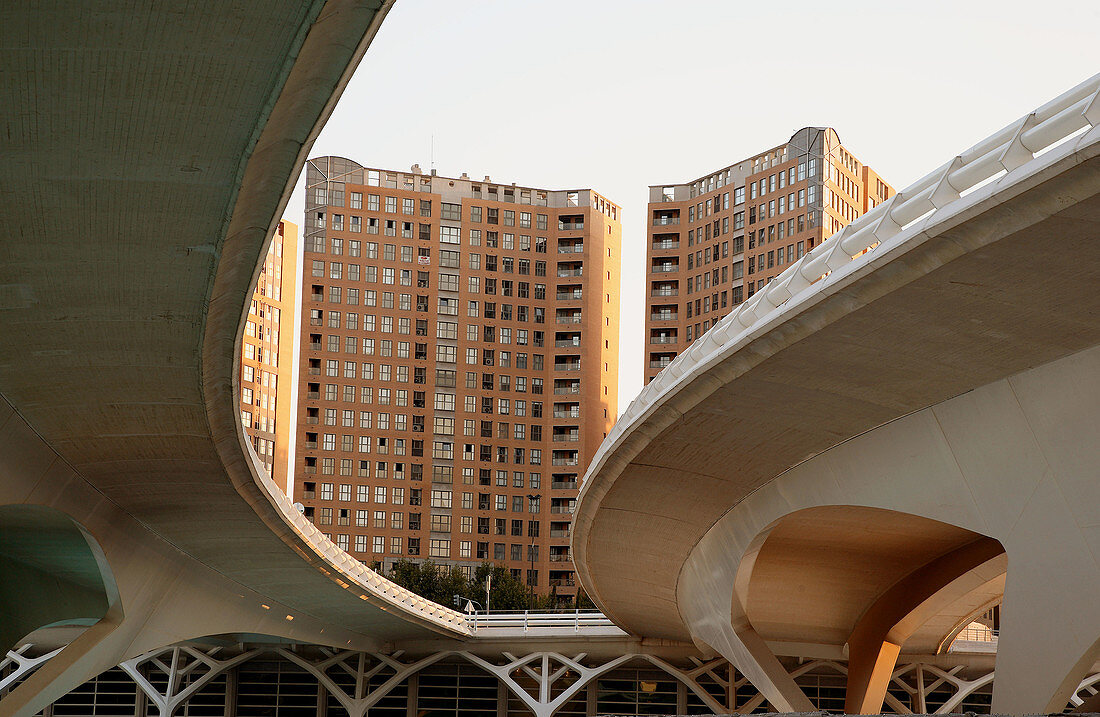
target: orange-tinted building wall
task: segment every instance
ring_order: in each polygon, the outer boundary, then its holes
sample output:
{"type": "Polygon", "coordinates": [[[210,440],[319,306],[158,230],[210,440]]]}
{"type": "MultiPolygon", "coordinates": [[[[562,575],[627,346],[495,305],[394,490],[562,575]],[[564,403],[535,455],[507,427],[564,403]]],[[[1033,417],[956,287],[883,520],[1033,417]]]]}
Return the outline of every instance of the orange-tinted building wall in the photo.
{"type": "Polygon", "coordinates": [[[278,485],[287,492],[288,457],[293,427],[294,407],[292,399],[292,387],[295,375],[293,358],[294,336],[294,296],[298,238],[298,225],[285,221],[279,223],[265,257],[248,311],[242,348],[240,371],[241,419],[255,452],[278,485]]]}
{"type": "Polygon", "coordinates": [[[540,592],[575,593],[575,577],[569,553],[569,530],[579,479],[617,415],[618,294],[621,235],[618,207],[592,190],[552,191],[422,173],[370,169],[342,158],[324,157],[308,162],[297,454],[294,486],[308,517],[352,555],[368,563],[388,566],[398,559],[431,560],[469,570],[484,560],[505,565],[540,592]]]}
{"type": "Polygon", "coordinates": [[[648,228],[646,340],[647,354],[644,372],[646,383],[709,328],[816,245],[894,192],[879,176],[853,157],[841,144],[838,135],[830,128],[804,128],[791,137],[789,142],[687,184],[651,187],[646,223],[648,228]]]}

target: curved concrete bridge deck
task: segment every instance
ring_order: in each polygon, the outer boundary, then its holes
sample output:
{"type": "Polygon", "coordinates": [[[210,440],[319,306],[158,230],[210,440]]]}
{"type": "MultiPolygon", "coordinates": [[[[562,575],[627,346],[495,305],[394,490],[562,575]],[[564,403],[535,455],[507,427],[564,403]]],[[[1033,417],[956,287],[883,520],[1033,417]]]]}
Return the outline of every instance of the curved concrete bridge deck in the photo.
{"type": "Polygon", "coordinates": [[[583,583],[607,615],[630,633],[709,644],[743,670],[777,708],[806,711],[813,707],[779,664],[781,655],[829,655],[848,660],[848,712],[878,712],[899,653],[944,650],[959,629],[994,605],[1002,604],[993,712],[1061,712],[1078,681],[1097,659],[1100,634],[1100,479],[1100,108],[1098,75],[966,151],[822,244],[712,329],[659,375],[624,414],[588,470],[574,519],[573,551],[583,583]]]}
{"type": "Polygon", "coordinates": [[[234,389],[245,307],[264,251],[308,150],[391,5],[391,0],[273,0],[239,3],[192,1],[184,7],[102,1],[10,4],[0,11],[0,92],[4,162],[0,175],[0,478],[0,635],[6,648],[43,625],[90,625],[85,633],[2,701],[0,714],[32,714],[72,687],[122,660],[180,640],[225,632],[266,635],[351,649],[376,650],[395,640],[469,635],[463,616],[417,597],[378,577],[324,539],[257,470],[244,445],[234,389]]]}

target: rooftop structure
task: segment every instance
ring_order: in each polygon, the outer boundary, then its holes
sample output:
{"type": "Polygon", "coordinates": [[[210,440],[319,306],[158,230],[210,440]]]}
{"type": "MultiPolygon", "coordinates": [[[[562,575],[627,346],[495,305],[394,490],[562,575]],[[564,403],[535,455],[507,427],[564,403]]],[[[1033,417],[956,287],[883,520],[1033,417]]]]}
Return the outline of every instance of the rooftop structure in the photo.
{"type": "Polygon", "coordinates": [[[894,190],[842,145],[836,131],[830,128],[803,128],[786,143],[687,183],[651,187],[647,215],[647,300],[646,323],[647,353],[644,375],[646,383],[703,333],[830,235],[889,198],[894,190]]]}
{"type": "Polygon", "coordinates": [[[467,571],[485,560],[504,565],[538,592],[570,596],[577,591],[568,543],[578,480],[617,415],[620,230],[618,206],[591,189],[555,191],[421,172],[372,169],[335,156],[307,163],[302,345],[294,495],[304,504],[305,515],[341,547],[366,563],[388,567],[399,559],[428,560],[467,571]]]}

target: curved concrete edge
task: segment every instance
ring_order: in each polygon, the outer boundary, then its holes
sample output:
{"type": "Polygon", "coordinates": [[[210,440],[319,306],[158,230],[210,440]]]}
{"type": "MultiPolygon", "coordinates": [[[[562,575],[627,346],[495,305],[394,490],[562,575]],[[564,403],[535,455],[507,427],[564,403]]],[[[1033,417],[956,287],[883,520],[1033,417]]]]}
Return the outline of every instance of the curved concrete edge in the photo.
{"type": "MultiPolygon", "coordinates": [[[[7,402],[0,399],[0,472],[20,479],[0,482],[0,505],[48,507],[68,516],[79,529],[94,535],[96,558],[110,574],[107,612],[102,618],[0,701],[0,716],[33,715],[92,676],[147,651],[186,640],[224,633],[264,634],[303,643],[369,650],[382,648],[381,640],[325,623],[246,587],[193,559],[144,526],[99,491],[60,457],[7,402]]],[[[44,595],[27,595],[27,600],[46,599],[44,595]]],[[[65,616],[63,607],[53,619],[65,616]]]]}
{"type": "Polygon", "coordinates": [[[1100,347],[1095,347],[986,386],[896,420],[839,445],[791,469],[742,501],[709,530],[688,558],[677,593],[682,613],[694,636],[715,648],[747,675],[761,691],[782,701],[790,697],[746,646],[730,620],[737,573],[759,535],[784,516],[803,509],[824,506],[858,506],[905,512],[963,528],[999,540],[1006,550],[1009,566],[998,651],[993,713],[1053,713],[1062,711],[1086,671],[1100,656],[1100,604],[1086,598],[1100,591],[1100,530],[1090,510],[1100,499],[1100,485],[1093,479],[1095,465],[1100,465],[1100,444],[1093,440],[1099,428],[1094,409],[1100,400],[1100,347]]]}
{"type": "Polygon", "coordinates": [[[229,219],[208,304],[202,351],[203,392],[211,434],[215,436],[218,453],[236,489],[272,531],[341,587],[434,631],[464,637],[470,634],[463,615],[415,595],[371,571],[338,547],[296,512],[289,500],[249,456],[247,439],[238,416],[239,396],[238,367],[249,298],[259,273],[260,263],[312,145],[395,0],[364,2],[360,0],[328,0],[309,30],[303,44],[242,168],[240,189],[229,219]]]}
{"type": "MultiPolygon", "coordinates": [[[[1080,138],[1065,143],[921,219],[866,253],[832,271],[827,277],[791,296],[787,301],[765,313],[746,328],[725,320],[699,339],[637,397],[598,450],[583,481],[574,515],[572,546],[579,579],[602,612],[626,630],[602,595],[597,581],[590,571],[588,556],[590,531],[603,499],[632,460],[694,406],[771,355],[822,328],[838,317],[919,276],[918,268],[908,267],[909,275],[896,274],[886,286],[864,280],[880,267],[1056,176],[1100,155],[1100,134],[1095,127],[1080,138]],[[841,310],[827,301],[835,297],[847,305],[841,310]]],[[[956,245],[950,249],[955,255],[939,257],[943,263],[978,247],[956,245]]]]}

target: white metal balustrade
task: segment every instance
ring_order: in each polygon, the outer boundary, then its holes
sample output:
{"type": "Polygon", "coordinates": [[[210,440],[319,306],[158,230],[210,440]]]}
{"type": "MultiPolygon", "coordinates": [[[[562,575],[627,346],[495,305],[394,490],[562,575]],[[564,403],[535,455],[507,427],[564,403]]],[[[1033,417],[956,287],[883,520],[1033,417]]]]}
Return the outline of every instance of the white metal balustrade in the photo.
{"type": "Polygon", "coordinates": [[[500,629],[519,630],[526,633],[533,629],[551,630],[560,634],[572,632],[579,632],[583,629],[591,628],[610,629],[621,632],[602,612],[594,611],[546,612],[525,611],[494,613],[475,612],[467,616],[467,623],[472,631],[500,629]]]}
{"type": "MultiPolygon", "coordinates": [[[[598,471],[614,445],[684,377],[738,345],[757,327],[817,292],[826,291],[833,273],[842,268],[852,270],[873,260],[884,245],[894,248],[915,237],[940,217],[996,192],[1000,182],[1013,181],[1050,160],[1046,155],[1068,156],[1083,146],[1100,142],[1100,73],[986,138],[860,217],[818,245],[721,320],[676,357],[631,402],[600,447],[589,468],[589,476],[598,471]],[[1083,133],[1077,142],[1068,141],[1083,133]]],[[[661,368],[650,361],[650,368],[661,368]]]]}

